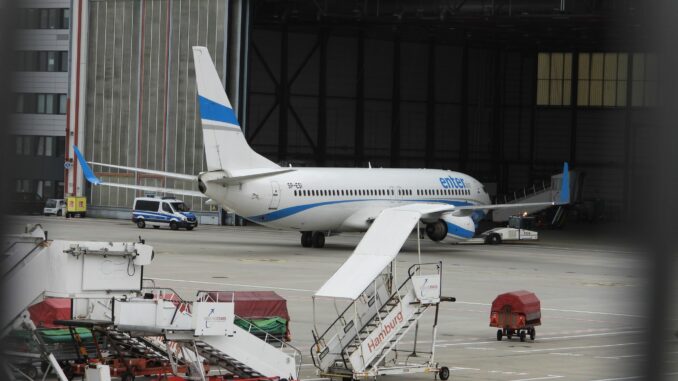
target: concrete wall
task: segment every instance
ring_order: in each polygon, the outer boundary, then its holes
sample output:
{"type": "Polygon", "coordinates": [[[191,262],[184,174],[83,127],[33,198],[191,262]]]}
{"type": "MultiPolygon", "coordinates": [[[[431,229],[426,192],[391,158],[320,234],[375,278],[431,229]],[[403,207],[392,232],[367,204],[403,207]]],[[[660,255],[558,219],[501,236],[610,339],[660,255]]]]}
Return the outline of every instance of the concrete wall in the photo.
{"type": "MultiPolygon", "coordinates": [[[[218,68],[224,68],[224,32],[227,2],[223,0],[182,0],[174,1],[156,0],[134,1],[130,0],[112,1],[91,1],[89,39],[85,154],[88,160],[189,174],[196,174],[205,169],[202,136],[199,122],[191,46],[196,45],[207,46],[218,68]]],[[[137,176],[121,171],[95,168],[104,180],[116,182],[183,189],[197,189],[195,184],[141,175],[137,176]]],[[[90,205],[106,207],[130,207],[135,196],[135,191],[101,187],[89,190],[90,205]]],[[[201,198],[186,197],[185,201],[197,210],[209,210],[201,198]]]]}

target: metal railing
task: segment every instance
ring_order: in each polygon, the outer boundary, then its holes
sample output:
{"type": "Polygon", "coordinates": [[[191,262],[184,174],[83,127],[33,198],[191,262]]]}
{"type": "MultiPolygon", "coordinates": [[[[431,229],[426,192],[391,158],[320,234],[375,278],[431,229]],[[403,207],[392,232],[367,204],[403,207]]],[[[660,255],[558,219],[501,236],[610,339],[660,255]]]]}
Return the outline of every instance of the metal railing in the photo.
{"type": "MultiPolygon", "coordinates": [[[[280,349],[284,353],[290,355],[294,358],[297,369],[297,375],[300,371],[302,358],[302,354],[300,350],[285,341],[278,338],[269,332],[255,325],[251,321],[234,314],[235,319],[239,319],[249,327],[245,330],[249,333],[268,344],[280,349]],[[256,335],[256,332],[264,333],[264,338],[261,338],[256,335]]],[[[234,303],[235,299],[235,292],[229,292],[210,290],[198,290],[196,297],[196,301],[211,302],[227,302],[234,303]],[[230,293],[230,299],[221,299],[220,297],[222,293],[230,293]]]]}
{"type": "Polygon", "coordinates": [[[505,194],[501,196],[496,196],[496,203],[499,203],[499,201],[503,201],[504,204],[514,202],[542,192],[551,190],[552,188],[551,180],[547,181],[545,180],[540,183],[532,185],[519,190],[517,190],[509,194],[505,194]]]}

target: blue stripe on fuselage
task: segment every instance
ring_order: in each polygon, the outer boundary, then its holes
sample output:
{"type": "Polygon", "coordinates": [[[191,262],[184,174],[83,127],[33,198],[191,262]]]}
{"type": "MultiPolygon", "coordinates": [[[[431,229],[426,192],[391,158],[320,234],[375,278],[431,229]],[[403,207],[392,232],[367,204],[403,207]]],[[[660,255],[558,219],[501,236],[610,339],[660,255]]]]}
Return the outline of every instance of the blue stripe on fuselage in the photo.
{"type": "Polygon", "coordinates": [[[353,202],[378,201],[425,202],[432,202],[441,203],[459,206],[474,205],[466,201],[444,200],[402,200],[376,199],[359,199],[357,200],[345,200],[329,201],[309,204],[299,205],[255,216],[247,217],[245,218],[251,221],[260,223],[265,222],[269,222],[284,218],[304,211],[316,207],[337,204],[353,202]]]}

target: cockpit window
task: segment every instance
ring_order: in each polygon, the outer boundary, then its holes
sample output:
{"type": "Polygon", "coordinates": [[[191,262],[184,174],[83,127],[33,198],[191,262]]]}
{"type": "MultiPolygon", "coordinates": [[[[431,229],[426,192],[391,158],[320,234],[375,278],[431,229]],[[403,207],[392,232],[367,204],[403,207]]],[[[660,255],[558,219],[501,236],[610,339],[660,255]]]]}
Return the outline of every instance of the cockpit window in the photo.
{"type": "Polygon", "coordinates": [[[172,202],[171,204],[175,211],[180,212],[186,212],[190,211],[190,207],[186,204],[183,202],[172,202]]]}

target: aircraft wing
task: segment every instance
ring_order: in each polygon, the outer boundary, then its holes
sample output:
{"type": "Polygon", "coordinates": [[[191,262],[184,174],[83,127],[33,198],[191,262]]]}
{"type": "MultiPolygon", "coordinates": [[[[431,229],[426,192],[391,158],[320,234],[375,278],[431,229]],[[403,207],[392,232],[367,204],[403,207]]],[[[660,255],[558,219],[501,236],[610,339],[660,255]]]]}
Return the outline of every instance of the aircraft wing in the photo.
{"type": "MultiPolygon", "coordinates": [[[[78,146],[72,146],[79,162],[82,167],[83,173],[87,181],[95,185],[101,185],[128,189],[132,189],[150,192],[167,193],[188,196],[207,198],[205,195],[200,192],[191,190],[176,189],[146,186],[131,184],[125,184],[106,182],[103,181],[96,176],[77,147],[78,146]]],[[[150,170],[128,167],[110,165],[106,164],[106,166],[123,169],[136,169],[137,172],[150,173],[186,180],[190,180],[197,179],[197,177],[186,175],[150,170]],[[178,177],[177,175],[180,175],[184,177],[178,177]]]]}

